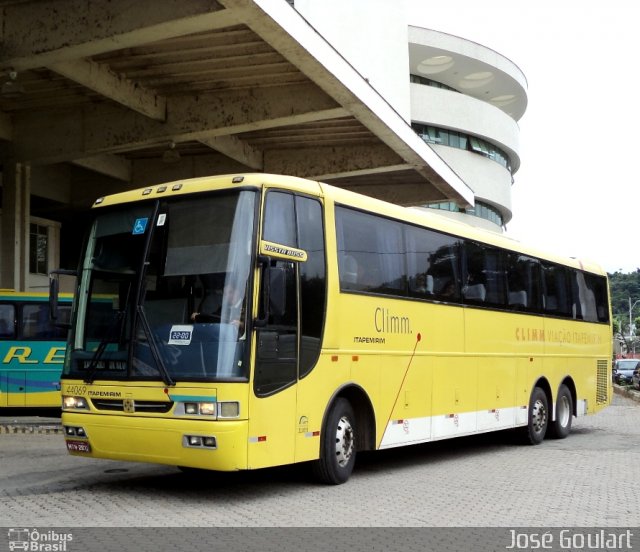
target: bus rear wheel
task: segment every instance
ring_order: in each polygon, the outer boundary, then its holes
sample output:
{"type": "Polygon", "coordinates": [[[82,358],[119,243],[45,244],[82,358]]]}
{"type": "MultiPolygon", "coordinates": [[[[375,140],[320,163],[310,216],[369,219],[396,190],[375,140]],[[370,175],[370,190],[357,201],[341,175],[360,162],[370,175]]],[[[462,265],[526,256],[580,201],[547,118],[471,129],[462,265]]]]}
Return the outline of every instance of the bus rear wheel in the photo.
{"type": "Polygon", "coordinates": [[[536,387],[532,392],[528,410],[528,425],[522,428],[522,434],[523,440],[526,444],[537,445],[543,441],[549,424],[549,412],[547,395],[540,387],[536,387]]]}
{"type": "Polygon", "coordinates": [[[549,425],[549,433],[551,437],[558,439],[562,439],[567,437],[571,430],[573,411],[573,401],[571,393],[566,385],[562,384],[559,388],[556,403],[556,411],[555,420],[549,425]]]}
{"type": "Polygon", "coordinates": [[[352,473],[356,457],[356,431],[354,411],[350,403],[345,398],[338,398],[331,408],[322,431],[320,447],[320,458],[313,465],[314,475],[323,483],[336,485],[346,482],[352,473]]]}

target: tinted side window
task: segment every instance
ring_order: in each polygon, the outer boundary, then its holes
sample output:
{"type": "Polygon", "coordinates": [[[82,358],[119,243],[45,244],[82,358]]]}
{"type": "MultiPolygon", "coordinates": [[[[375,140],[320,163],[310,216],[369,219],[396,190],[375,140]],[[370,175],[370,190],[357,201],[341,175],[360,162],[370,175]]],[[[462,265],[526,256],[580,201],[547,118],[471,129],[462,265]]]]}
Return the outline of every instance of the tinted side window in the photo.
{"type": "Polygon", "coordinates": [[[349,209],[336,207],[336,218],[340,283],[342,290],[361,291],[402,296],[406,296],[407,280],[405,266],[405,257],[403,241],[403,225],[398,222],[349,209]]]}
{"type": "Polygon", "coordinates": [[[537,312],[540,310],[540,265],[538,260],[521,254],[510,252],[507,256],[507,301],[509,309],[537,312]]]}
{"type": "Polygon", "coordinates": [[[542,262],[544,291],[543,298],[543,305],[545,313],[567,317],[573,317],[573,304],[571,294],[571,289],[569,285],[568,273],[566,268],[560,266],[542,262]]]}
{"type": "Polygon", "coordinates": [[[483,304],[503,308],[506,304],[506,277],[502,251],[496,248],[467,241],[465,245],[465,269],[463,291],[464,302],[475,304],[483,304]]]}
{"type": "Polygon", "coordinates": [[[15,307],[11,304],[0,304],[0,339],[4,338],[9,339],[15,338],[15,322],[16,318],[15,307]]]}
{"type": "Polygon", "coordinates": [[[43,303],[31,303],[22,305],[22,322],[20,334],[21,338],[28,339],[66,339],[66,330],[56,327],[50,322],[48,305],[43,303]]]}
{"type": "Polygon", "coordinates": [[[592,322],[609,322],[608,296],[606,282],[605,278],[592,274],[576,271],[574,274],[574,297],[576,304],[577,318],[592,322]]]}
{"type": "Polygon", "coordinates": [[[296,207],[298,238],[298,247],[307,252],[307,261],[299,264],[300,278],[301,347],[300,356],[300,377],[304,377],[313,367],[317,361],[320,352],[326,307],[326,275],[324,233],[321,204],[316,200],[303,197],[296,197],[296,207]]]}
{"type": "Polygon", "coordinates": [[[460,296],[459,281],[459,254],[461,241],[457,238],[426,229],[406,225],[406,239],[409,294],[413,297],[446,301],[457,302],[460,296]]]}

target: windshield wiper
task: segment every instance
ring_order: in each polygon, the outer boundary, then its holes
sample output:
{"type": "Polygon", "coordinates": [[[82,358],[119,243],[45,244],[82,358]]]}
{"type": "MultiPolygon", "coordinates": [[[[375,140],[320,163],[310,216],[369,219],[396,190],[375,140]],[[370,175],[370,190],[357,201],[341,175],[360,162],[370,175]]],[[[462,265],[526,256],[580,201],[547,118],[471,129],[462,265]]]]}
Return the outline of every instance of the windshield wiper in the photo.
{"type": "Polygon", "coordinates": [[[117,314],[105,335],[100,342],[95,352],[87,369],[88,372],[84,379],[84,382],[89,384],[93,383],[95,374],[98,369],[98,363],[105,351],[107,346],[111,341],[116,329],[120,327],[125,314],[124,310],[116,312],[117,314]]]}
{"type": "Polygon", "coordinates": [[[143,330],[147,338],[152,355],[157,366],[163,381],[168,386],[174,386],[175,384],[168,371],[162,359],[156,342],[151,331],[146,315],[142,306],[140,304],[137,309],[138,316],[142,323],[143,330]]]}

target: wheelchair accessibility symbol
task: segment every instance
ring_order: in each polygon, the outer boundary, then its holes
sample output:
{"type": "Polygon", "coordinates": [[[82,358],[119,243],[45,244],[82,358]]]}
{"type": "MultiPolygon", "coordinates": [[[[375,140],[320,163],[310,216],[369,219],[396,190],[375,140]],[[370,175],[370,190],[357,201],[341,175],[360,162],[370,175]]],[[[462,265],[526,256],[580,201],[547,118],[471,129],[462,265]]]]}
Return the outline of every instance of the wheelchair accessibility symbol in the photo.
{"type": "Polygon", "coordinates": [[[140,218],[135,220],[133,227],[132,233],[133,235],[137,235],[144,234],[145,232],[148,221],[148,218],[140,218]]]}

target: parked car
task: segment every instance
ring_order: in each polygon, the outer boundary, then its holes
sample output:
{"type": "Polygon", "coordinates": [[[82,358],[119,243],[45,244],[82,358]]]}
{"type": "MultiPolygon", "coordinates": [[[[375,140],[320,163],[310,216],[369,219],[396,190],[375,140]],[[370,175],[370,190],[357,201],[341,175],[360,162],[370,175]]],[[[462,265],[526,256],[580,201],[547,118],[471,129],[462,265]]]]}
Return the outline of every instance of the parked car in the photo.
{"type": "Polygon", "coordinates": [[[619,359],[615,361],[613,369],[613,382],[622,385],[632,384],[633,373],[640,367],[640,360],[636,359],[619,359]]]}

